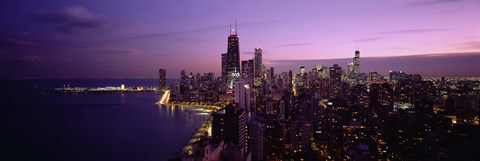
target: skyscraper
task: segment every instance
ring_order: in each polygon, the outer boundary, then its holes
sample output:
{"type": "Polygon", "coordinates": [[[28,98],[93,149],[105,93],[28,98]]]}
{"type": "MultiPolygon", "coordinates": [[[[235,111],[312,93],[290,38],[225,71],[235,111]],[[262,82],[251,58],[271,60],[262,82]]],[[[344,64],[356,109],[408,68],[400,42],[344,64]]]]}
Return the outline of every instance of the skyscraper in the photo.
{"type": "Polygon", "coordinates": [[[252,160],[264,160],[264,144],[265,136],[264,138],[265,132],[265,126],[261,121],[252,119],[248,124],[248,149],[251,153],[252,155],[252,160]]]}
{"type": "Polygon", "coordinates": [[[341,87],[341,83],[342,71],[341,67],[338,66],[338,64],[334,64],[331,68],[330,66],[330,92],[331,96],[336,97],[336,96],[340,96],[342,91],[341,87]]]}
{"type": "Polygon", "coordinates": [[[263,141],[264,143],[264,154],[265,160],[283,160],[284,153],[285,155],[286,131],[286,127],[285,123],[280,116],[270,114],[266,116],[264,123],[266,128],[265,131],[264,136],[265,140],[263,141]]]}
{"type": "Polygon", "coordinates": [[[253,78],[254,74],[254,60],[253,59],[249,59],[248,62],[249,68],[248,66],[249,72],[248,70],[248,75],[250,79],[253,78]]]}
{"type": "Polygon", "coordinates": [[[300,68],[300,76],[304,76],[305,72],[305,68],[306,67],[302,66],[300,68]]]}
{"type": "Polygon", "coordinates": [[[361,51],[357,50],[355,52],[355,57],[353,59],[353,70],[355,77],[359,76],[360,74],[360,52],[361,51]]]}
{"type": "Polygon", "coordinates": [[[241,73],[242,78],[247,79],[245,80],[253,78],[254,71],[253,66],[254,66],[253,59],[248,59],[250,60],[246,60],[242,61],[242,69],[241,73]]]}
{"type": "Polygon", "coordinates": [[[181,82],[182,81],[186,81],[187,79],[186,73],[185,70],[182,70],[180,73],[181,82]]]}
{"type": "Polygon", "coordinates": [[[236,23],[235,25],[235,29],[231,29],[230,34],[228,37],[228,43],[226,59],[227,82],[227,86],[231,89],[233,85],[234,79],[240,77],[240,63],[239,40],[238,35],[236,29],[236,23]]]}
{"type": "Polygon", "coordinates": [[[255,48],[254,56],[253,60],[254,58],[254,77],[261,77],[262,75],[262,49],[260,48],[255,48]]]}
{"type": "Polygon", "coordinates": [[[163,90],[166,89],[166,69],[159,69],[159,89],[163,90]]]}
{"type": "Polygon", "coordinates": [[[242,78],[246,79],[250,77],[249,72],[250,71],[249,66],[250,68],[249,60],[244,60],[241,62],[242,68],[242,72],[241,70],[242,75],[241,73],[242,78]]]}
{"type": "Polygon", "coordinates": [[[330,82],[333,83],[340,83],[341,81],[342,70],[340,66],[337,65],[339,64],[335,64],[331,67],[330,68],[330,82]]]}
{"type": "Polygon", "coordinates": [[[225,81],[227,77],[227,53],[222,53],[221,56],[221,75],[223,80],[225,81]]]}
{"type": "Polygon", "coordinates": [[[250,111],[250,100],[251,96],[250,95],[251,91],[250,87],[243,78],[239,78],[235,80],[234,85],[234,101],[237,105],[238,103],[238,108],[240,108],[245,109],[247,113],[250,111]]]}
{"type": "Polygon", "coordinates": [[[224,140],[226,144],[233,145],[239,145],[246,150],[247,144],[247,139],[248,133],[247,135],[246,113],[244,109],[238,108],[236,104],[231,103],[226,106],[225,109],[222,109],[212,114],[212,138],[219,140],[224,140]]]}
{"type": "Polygon", "coordinates": [[[269,78],[272,84],[276,83],[275,82],[274,79],[275,81],[275,76],[274,67],[270,67],[269,74],[269,78]]]}
{"type": "Polygon", "coordinates": [[[354,79],[355,77],[354,69],[354,65],[351,61],[350,64],[349,62],[347,66],[348,72],[347,70],[348,76],[348,77],[354,79]]]}

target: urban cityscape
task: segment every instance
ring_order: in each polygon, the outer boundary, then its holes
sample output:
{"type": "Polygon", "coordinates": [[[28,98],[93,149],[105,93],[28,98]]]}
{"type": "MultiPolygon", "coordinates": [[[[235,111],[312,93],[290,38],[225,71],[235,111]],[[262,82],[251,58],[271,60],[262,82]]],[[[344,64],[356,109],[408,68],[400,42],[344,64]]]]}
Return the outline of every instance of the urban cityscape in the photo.
{"type": "Polygon", "coordinates": [[[234,1],[138,2],[119,1],[115,3],[73,0],[68,2],[0,2],[0,61],[0,86],[3,93],[0,102],[0,160],[158,160],[181,161],[244,161],[393,160],[405,161],[416,160],[477,160],[480,146],[480,22],[478,18],[480,4],[474,0],[410,0],[403,2],[363,1],[329,2],[325,1],[307,2],[273,1],[241,2],[234,1]]]}
{"type": "Polygon", "coordinates": [[[427,77],[417,74],[400,71],[389,71],[389,75],[384,76],[374,71],[364,73],[361,69],[360,50],[352,51],[352,59],[347,68],[343,70],[337,63],[330,67],[319,65],[310,68],[302,66],[296,71],[276,73],[274,67],[268,67],[262,63],[262,48],[255,48],[252,59],[240,61],[239,53],[239,34],[232,27],[228,40],[227,52],[221,55],[221,77],[214,77],[214,73],[194,74],[181,70],[180,80],[166,87],[166,69],[159,69],[159,88],[168,90],[170,99],[161,99],[160,103],[184,104],[191,103],[221,107],[210,114],[210,128],[204,128],[204,135],[197,136],[197,141],[191,144],[191,148],[171,160],[358,160],[475,160],[474,154],[466,150],[478,147],[480,133],[479,129],[480,77],[463,78],[427,77]]]}

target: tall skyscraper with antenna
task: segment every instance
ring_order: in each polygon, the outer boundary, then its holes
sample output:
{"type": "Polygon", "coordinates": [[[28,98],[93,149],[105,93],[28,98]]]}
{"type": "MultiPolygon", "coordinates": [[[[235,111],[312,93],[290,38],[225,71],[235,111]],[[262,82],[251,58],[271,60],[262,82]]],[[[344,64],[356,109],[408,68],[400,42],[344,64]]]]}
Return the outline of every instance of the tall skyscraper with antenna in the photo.
{"type": "Polygon", "coordinates": [[[232,28],[231,24],[230,26],[230,34],[228,37],[227,55],[226,56],[227,60],[226,64],[227,78],[227,85],[230,89],[233,87],[233,83],[236,78],[240,77],[240,57],[239,44],[239,40],[237,30],[237,24],[235,20],[235,28],[232,28]]]}

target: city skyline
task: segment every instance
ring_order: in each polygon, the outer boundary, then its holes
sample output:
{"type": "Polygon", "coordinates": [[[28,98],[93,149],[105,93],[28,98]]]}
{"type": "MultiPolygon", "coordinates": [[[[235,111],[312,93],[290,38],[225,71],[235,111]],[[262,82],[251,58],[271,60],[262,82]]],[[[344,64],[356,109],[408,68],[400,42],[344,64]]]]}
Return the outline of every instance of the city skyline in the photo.
{"type": "Polygon", "coordinates": [[[0,2],[0,79],[4,95],[0,105],[0,124],[3,130],[0,136],[0,160],[103,160],[242,161],[319,160],[476,160],[476,148],[480,146],[480,26],[480,0],[330,1],[305,1],[273,0],[256,1],[192,0],[178,1],[120,0],[108,2],[91,0],[47,1],[18,0],[0,2]]]}
{"type": "Polygon", "coordinates": [[[356,48],[360,49],[362,65],[361,73],[375,71],[385,74],[389,70],[401,70],[411,73],[417,73],[427,76],[479,76],[478,72],[465,70],[479,68],[480,52],[480,22],[476,17],[480,4],[472,0],[434,0],[428,1],[384,2],[378,1],[356,2],[332,2],[298,3],[285,1],[241,2],[230,2],[216,1],[208,4],[200,2],[118,2],[114,5],[89,1],[49,2],[1,2],[0,13],[4,15],[13,15],[0,20],[0,50],[2,78],[89,78],[134,77],[155,77],[155,71],[161,68],[167,69],[167,77],[177,77],[182,69],[196,73],[214,72],[216,76],[220,76],[221,54],[227,52],[226,47],[230,24],[235,18],[238,22],[238,36],[240,40],[240,60],[252,59],[255,48],[260,48],[264,51],[263,60],[268,67],[275,67],[277,72],[282,72],[290,69],[296,72],[300,65],[310,69],[317,65],[330,66],[335,63],[345,68],[353,56],[356,48]]]}

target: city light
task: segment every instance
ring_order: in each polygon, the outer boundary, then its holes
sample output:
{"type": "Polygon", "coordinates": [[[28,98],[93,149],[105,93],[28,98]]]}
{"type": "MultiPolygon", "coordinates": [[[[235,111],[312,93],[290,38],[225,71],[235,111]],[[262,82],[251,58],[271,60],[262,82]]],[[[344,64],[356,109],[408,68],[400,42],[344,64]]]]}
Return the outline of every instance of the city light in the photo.
{"type": "Polygon", "coordinates": [[[196,161],[259,161],[376,160],[477,160],[477,150],[480,145],[480,42],[477,37],[480,11],[478,0],[332,1],[291,1],[287,0],[263,1],[128,1],[116,2],[71,0],[67,2],[24,0],[2,2],[0,6],[0,60],[2,96],[0,103],[1,133],[0,160],[147,160],[196,161]]]}

